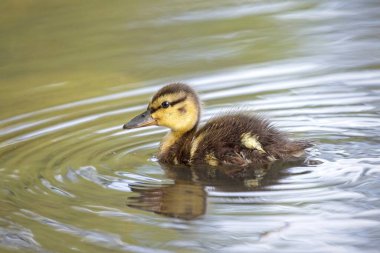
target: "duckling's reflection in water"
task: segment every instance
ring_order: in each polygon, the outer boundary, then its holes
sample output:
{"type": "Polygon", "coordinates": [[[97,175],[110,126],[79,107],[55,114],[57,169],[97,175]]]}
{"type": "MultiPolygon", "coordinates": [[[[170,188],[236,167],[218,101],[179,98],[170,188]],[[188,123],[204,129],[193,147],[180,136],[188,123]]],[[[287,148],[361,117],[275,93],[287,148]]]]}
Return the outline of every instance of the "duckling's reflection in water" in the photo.
{"type": "Polygon", "coordinates": [[[132,191],[139,194],[136,196],[129,197],[127,201],[127,206],[167,216],[189,220],[197,218],[206,213],[207,194],[206,187],[210,187],[213,191],[229,192],[246,191],[255,191],[261,189],[266,186],[276,184],[280,178],[285,177],[284,169],[296,165],[288,163],[275,163],[263,165],[257,168],[246,170],[240,167],[236,168],[220,168],[201,166],[203,167],[174,166],[160,164],[169,178],[173,179],[174,184],[157,186],[141,185],[131,186],[132,191]]]}
{"type": "Polygon", "coordinates": [[[134,192],[138,193],[138,196],[128,198],[127,206],[167,216],[189,220],[200,216],[204,214],[206,210],[206,193],[204,188],[201,184],[193,183],[187,181],[177,180],[174,184],[155,188],[132,188],[134,192]]]}

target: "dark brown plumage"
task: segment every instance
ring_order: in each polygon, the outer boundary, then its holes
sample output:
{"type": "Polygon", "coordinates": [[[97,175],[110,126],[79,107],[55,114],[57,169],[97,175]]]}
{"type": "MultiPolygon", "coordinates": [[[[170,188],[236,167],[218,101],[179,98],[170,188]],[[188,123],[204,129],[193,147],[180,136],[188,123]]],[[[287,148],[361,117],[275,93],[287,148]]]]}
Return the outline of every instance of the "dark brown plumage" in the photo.
{"type": "Polygon", "coordinates": [[[228,114],[213,118],[197,131],[201,111],[199,99],[195,91],[187,85],[176,83],[165,86],[156,93],[149,104],[147,111],[133,119],[123,127],[127,129],[151,125],[168,126],[172,131],[162,140],[158,156],[159,160],[164,163],[194,165],[207,164],[211,166],[239,166],[246,167],[270,163],[276,160],[294,160],[303,155],[305,149],[311,146],[310,142],[304,141],[294,141],[289,139],[286,134],[278,130],[261,116],[245,113],[228,114]]]}
{"type": "Polygon", "coordinates": [[[275,128],[266,120],[260,116],[241,113],[220,116],[211,120],[196,133],[195,138],[204,135],[204,137],[199,144],[196,152],[192,158],[192,164],[203,163],[203,157],[211,154],[222,164],[247,166],[251,163],[264,162],[278,160],[291,160],[296,158],[306,148],[311,145],[305,141],[290,141],[286,135],[275,128]],[[253,138],[257,140],[257,148],[247,148],[247,145],[244,145],[242,135],[248,138],[253,138]],[[260,143],[261,149],[258,147],[260,143]]]}
{"type": "Polygon", "coordinates": [[[197,93],[189,86],[185,84],[181,83],[175,83],[173,84],[164,86],[152,97],[151,101],[154,101],[158,99],[159,97],[170,94],[174,94],[182,92],[189,94],[195,97],[197,97],[197,93]]]}

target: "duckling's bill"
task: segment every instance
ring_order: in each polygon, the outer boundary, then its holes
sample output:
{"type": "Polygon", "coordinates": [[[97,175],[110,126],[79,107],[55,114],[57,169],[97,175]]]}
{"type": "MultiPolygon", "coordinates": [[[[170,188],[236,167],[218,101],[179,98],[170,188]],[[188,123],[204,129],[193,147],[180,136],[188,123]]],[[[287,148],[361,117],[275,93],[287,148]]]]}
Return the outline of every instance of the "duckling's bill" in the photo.
{"type": "Polygon", "coordinates": [[[138,115],[131,120],[127,123],[123,125],[123,129],[130,129],[143,127],[148,126],[157,125],[156,120],[152,118],[150,111],[147,110],[139,115],[138,115]]]}

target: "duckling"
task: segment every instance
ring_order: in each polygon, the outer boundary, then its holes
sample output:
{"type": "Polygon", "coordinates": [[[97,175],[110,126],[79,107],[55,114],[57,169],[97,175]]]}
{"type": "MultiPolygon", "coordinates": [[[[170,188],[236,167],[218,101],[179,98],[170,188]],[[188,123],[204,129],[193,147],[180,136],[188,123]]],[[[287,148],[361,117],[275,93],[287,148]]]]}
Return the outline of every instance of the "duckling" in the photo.
{"type": "Polygon", "coordinates": [[[310,142],[302,140],[291,140],[282,132],[277,129],[267,120],[260,116],[241,112],[236,114],[230,113],[213,118],[202,127],[198,129],[201,111],[201,104],[197,94],[190,86],[180,83],[174,83],[163,87],[152,98],[145,112],[135,117],[123,126],[124,130],[154,125],[167,127],[171,130],[161,141],[157,157],[161,163],[172,164],[224,166],[239,166],[246,167],[265,164],[278,160],[286,161],[293,160],[302,156],[306,148],[311,146],[310,142]]]}

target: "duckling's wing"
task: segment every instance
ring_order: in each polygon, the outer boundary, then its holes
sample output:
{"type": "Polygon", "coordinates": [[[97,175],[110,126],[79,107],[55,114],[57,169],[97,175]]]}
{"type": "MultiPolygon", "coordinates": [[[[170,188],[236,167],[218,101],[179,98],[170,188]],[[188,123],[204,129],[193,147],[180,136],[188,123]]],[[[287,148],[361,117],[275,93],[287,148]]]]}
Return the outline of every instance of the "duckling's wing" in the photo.
{"type": "Polygon", "coordinates": [[[198,132],[195,139],[191,157],[194,162],[199,163],[207,163],[210,165],[220,165],[227,164],[243,166],[253,163],[267,163],[271,161],[300,155],[303,150],[309,145],[305,142],[294,142],[289,140],[286,135],[275,128],[266,120],[261,116],[239,113],[241,114],[225,115],[212,119],[202,128],[198,132]]]}

